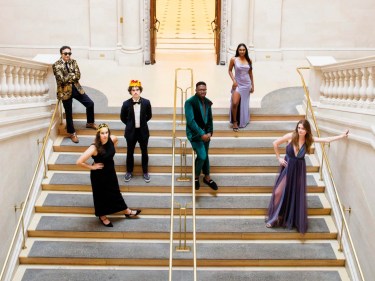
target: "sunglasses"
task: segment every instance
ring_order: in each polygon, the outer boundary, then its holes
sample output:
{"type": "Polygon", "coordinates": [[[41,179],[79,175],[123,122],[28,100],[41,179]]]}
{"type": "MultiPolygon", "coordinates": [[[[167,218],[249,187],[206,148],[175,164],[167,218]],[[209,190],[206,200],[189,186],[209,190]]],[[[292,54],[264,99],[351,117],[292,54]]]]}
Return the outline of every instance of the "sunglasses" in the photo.
{"type": "Polygon", "coordinates": [[[64,52],[63,55],[67,56],[67,55],[71,56],[73,54],[70,52],[64,52]]]}

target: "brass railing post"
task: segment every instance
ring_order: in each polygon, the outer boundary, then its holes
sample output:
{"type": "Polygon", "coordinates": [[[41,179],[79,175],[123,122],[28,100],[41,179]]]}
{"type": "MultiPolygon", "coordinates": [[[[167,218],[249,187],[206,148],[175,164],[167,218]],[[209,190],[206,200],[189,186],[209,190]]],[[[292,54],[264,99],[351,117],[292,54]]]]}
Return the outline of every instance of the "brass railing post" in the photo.
{"type": "Polygon", "coordinates": [[[191,87],[187,87],[184,92],[181,88],[179,88],[181,91],[181,113],[180,111],[181,119],[181,123],[177,125],[183,126],[184,124],[185,126],[184,113],[184,101],[188,100],[187,99],[187,93],[190,88],[191,90],[191,87]]]}
{"type": "Polygon", "coordinates": [[[187,144],[186,140],[182,141],[184,140],[179,139],[180,143],[180,177],[177,178],[177,181],[182,182],[187,182],[191,180],[189,179],[191,178],[187,177],[187,163],[186,144],[187,144]]]}
{"type": "MultiPolygon", "coordinates": [[[[184,125],[184,103],[187,98],[187,93],[190,88],[192,97],[193,93],[193,70],[190,68],[175,68],[174,95],[173,121],[172,144],[172,166],[171,189],[171,207],[170,230],[170,245],[169,249],[170,253],[169,260],[169,267],[168,280],[172,281],[173,269],[172,271],[173,263],[173,246],[174,238],[173,240],[174,228],[174,206],[175,180],[175,148],[176,134],[177,116],[176,112],[177,108],[177,91],[179,90],[181,93],[181,125],[184,125]],[[178,71],[189,71],[190,75],[190,87],[187,87],[184,92],[178,84],[178,71]]],[[[193,194],[192,192],[193,198],[193,243],[194,271],[194,281],[197,281],[196,274],[197,276],[196,267],[196,249],[195,208],[195,197],[194,180],[193,183],[193,194]]],[[[181,240],[179,244],[180,247],[186,249],[186,241],[187,207],[187,203],[184,208],[180,208],[180,240],[181,239],[182,225],[182,211],[184,211],[185,227],[184,225],[185,231],[184,237],[185,239],[184,246],[181,245],[181,240]]],[[[182,145],[181,143],[181,179],[182,177],[182,164],[183,160],[182,155],[184,155],[186,169],[186,142],[182,145]]],[[[193,160],[195,157],[193,151],[193,160]]],[[[194,160],[193,162],[193,168],[194,166],[194,160]]]]}
{"type": "MultiPolygon", "coordinates": [[[[323,166],[324,162],[323,151],[322,152],[321,159],[321,163],[319,171],[320,176],[319,180],[322,181],[323,179],[323,166]]],[[[323,142],[321,145],[321,149],[323,150],[325,149],[325,145],[323,142]]]]}
{"type": "MultiPolygon", "coordinates": [[[[22,239],[22,249],[26,249],[27,248],[26,245],[25,228],[24,223],[24,218],[22,213],[21,216],[21,223],[22,239]]],[[[15,206],[15,212],[17,212],[17,210],[22,210],[24,205],[24,203],[23,201],[20,205],[20,206],[15,205],[14,208],[15,206]]]]}
{"type": "MultiPolygon", "coordinates": [[[[193,95],[193,70],[190,68],[177,68],[175,71],[175,92],[174,90],[175,98],[176,100],[177,96],[177,92],[179,89],[181,95],[180,100],[180,105],[181,107],[180,112],[181,118],[180,117],[180,122],[176,125],[181,126],[185,125],[184,114],[184,102],[187,100],[188,96],[188,91],[190,88],[191,96],[193,95]],[[181,71],[189,71],[190,77],[190,86],[184,89],[183,91],[182,87],[178,86],[178,73],[181,71]]],[[[175,105],[176,107],[176,103],[175,101],[175,105]]]]}
{"type": "Polygon", "coordinates": [[[176,246],[176,251],[179,252],[190,252],[191,248],[188,246],[187,245],[187,207],[189,203],[186,203],[184,207],[181,207],[183,206],[179,203],[177,202],[175,203],[179,205],[179,220],[180,224],[179,229],[179,246],[176,246]],[[184,229],[182,232],[182,213],[183,211],[184,219],[184,229]],[[182,245],[182,236],[184,241],[183,246],[182,245]]]}
{"type": "MultiPolygon", "coordinates": [[[[343,250],[342,241],[344,229],[345,224],[344,217],[342,217],[341,229],[339,242],[339,249],[338,249],[341,253],[343,250]]],[[[350,214],[351,213],[351,209],[350,205],[349,208],[345,208],[344,204],[342,207],[342,209],[344,213],[347,212],[350,214]]]]}
{"type": "MultiPolygon", "coordinates": [[[[43,164],[44,168],[43,171],[43,175],[44,179],[47,178],[47,166],[45,154],[45,150],[44,149],[43,158],[43,164]]],[[[45,138],[44,136],[41,142],[38,138],[37,141],[38,146],[39,144],[43,144],[45,140],[45,138]]]]}

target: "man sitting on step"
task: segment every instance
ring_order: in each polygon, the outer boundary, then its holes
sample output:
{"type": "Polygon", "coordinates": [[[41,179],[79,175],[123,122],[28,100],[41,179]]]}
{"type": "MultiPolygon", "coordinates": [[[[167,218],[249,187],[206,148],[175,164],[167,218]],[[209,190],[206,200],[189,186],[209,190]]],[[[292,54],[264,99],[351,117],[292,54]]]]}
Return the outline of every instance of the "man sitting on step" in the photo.
{"type": "Polygon", "coordinates": [[[75,143],[79,142],[73,123],[72,112],[72,100],[73,98],[77,100],[86,107],[86,113],[87,119],[86,128],[91,128],[95,130],[98,128],[94,122],[94,103],[85,92],[79,82],[81,74],[76,60],[71,59],[72,52],[70,46],[62,46],[60,49],[61,58],[53,64],[53,71],[56,79],[57,87],[57,98],[62,101],[65,110],[66,120],[66,127],[72,141],[75,143]]]}
{"type": "Polygon", "coordinates": [[[199,190],[200,186],[199,177],[202,170],[204,174],[203,182],[209,186],[214,190],[218,190],[218,186],[210,177],[210,168],[208,152],[210,142],[213,132],[213,120],[211,107],[212,103],[206,96],[207,91],[206,82],[201,81],[196,84],[195,95],[188,99],[185,103],[186,133],[187,137],[196,153],[195,166],[195,189],[199,190]]]}

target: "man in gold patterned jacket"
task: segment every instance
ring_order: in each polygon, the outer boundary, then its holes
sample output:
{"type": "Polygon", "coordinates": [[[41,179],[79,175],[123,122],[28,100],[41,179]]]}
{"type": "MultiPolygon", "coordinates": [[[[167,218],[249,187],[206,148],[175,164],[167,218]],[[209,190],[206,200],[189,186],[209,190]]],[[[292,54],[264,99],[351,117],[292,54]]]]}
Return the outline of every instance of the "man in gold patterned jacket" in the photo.
{"type": "Polygon", "coordinates": [[[73,98],[77,100],[86,107],[86,113],[87,119],[86,128],[91,128],[96,130],[97,126],[94,122],[94,103],[85,92],[79,82],[80,76],[80,71],[76,60],[71,59],[71,48],[68,46],[62,46],[60,49],[61,58],[53,64],[53,71],[56,79],[57,87],[57,98],[62,101],[65,110],[67,131],[70,135],[70,139],[75,143],[79,142],[77,135],[74,128],[72,114],[72,100],[73,98]]]}

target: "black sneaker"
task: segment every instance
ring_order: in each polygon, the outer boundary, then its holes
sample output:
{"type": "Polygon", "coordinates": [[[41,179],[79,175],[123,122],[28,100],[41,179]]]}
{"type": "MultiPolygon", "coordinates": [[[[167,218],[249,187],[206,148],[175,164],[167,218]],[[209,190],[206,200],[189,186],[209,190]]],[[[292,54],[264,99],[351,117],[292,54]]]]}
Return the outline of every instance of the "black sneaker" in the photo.
{"type": "Polygon", "coordinates": [[[147,183],[149,183],[151,181],[150,176],[148,173],[144,173],[143,176],[144,181],[147,183]]]}
{"type": "Polygon", "coordinates": [[[132,173],[128,172],[125,174],[124,180],[125,182],[129,182],[132,178],[132,176],[133,178],[132,173]]]}

